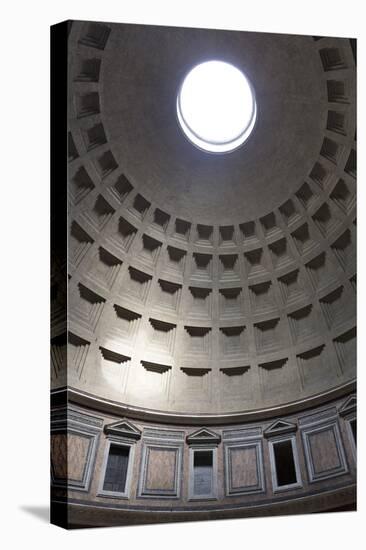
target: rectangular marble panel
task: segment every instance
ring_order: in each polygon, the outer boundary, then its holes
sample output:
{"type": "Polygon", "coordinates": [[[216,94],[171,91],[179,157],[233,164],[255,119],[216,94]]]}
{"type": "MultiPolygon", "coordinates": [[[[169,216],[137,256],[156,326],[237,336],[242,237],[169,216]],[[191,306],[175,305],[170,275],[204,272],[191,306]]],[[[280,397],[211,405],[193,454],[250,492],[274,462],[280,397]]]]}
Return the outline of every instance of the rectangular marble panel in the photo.
{"type": "Polygon", "coordinates": [[[314,471],[317,475],[327,471],[339,468],[341,464],[336,442],[334,431],[330,429],[309,435],[309,443],[313,460],[314,471]]]}
{"type": "Polygon", "coordinates": [[[224,448],[225,456],[225,470],[226,492],[227,495],[247,494],[261,492],[265,491],[263,469],[262,446],[260,441],[252,441],[248,442],[241,442],[226,444],[224,448]]]}
{"type": "Polygon", "coordinates": [[[82,481],[87,463],[91,442],[92,444],[90,437],[82,436],[71,433],[69,433],[67,437],[68,453],[68,476],[69,480],[74,480],[80,482],[82,481]]]}
{"type": "Polygon", "coordinates": [[[51,418],[51,447],[52,485],[55,487],[67,488],[71,490],[83,491],[87,492],[89,490],[98,442],[102,424],[101,418],[83,414],[77,410],[71,409],[68,421],[66,421],[66,409],[52,411],[51,418]]]}
{"type": "Polygon", "coordinates": [[[140,473],[138,496],[152,498],[150,497],[162,498],[166,497],[173,498],[179,498],[180,493],[182,458],[183,444],[173,444],[166,442],[155,444],[144,442],[142,450],[142,455],[140,473]]]}
{"type": "Polygon", "coordinates": [[[174,491],[175,483],[176,461],[176,449],[150,449],[149,452],[146,480],[146,488],[150,491],[174,491]]]}
{"type": "Polygon", "coordinates": [[[62,481],[66,481],[67,477],[67,433],[57,433],[51,435],[51,459],[52,473],[54,480],[62,481]]]}
{"type": "Polygon", "coordinates": [[[310,482],[314,482],[345,474],[348,472],[348,467],[338,425],[336,421],[303,429],[302,435],[309,478],[310,482]]]}
{"type": "Polygon", "coordinates": [[[257,462],[256,449],[248,447],[243,449],[233,449],[231,453],[232,485],[234,490],[243,487],[247,487],[256,486],[258,483],[257,462]]]}

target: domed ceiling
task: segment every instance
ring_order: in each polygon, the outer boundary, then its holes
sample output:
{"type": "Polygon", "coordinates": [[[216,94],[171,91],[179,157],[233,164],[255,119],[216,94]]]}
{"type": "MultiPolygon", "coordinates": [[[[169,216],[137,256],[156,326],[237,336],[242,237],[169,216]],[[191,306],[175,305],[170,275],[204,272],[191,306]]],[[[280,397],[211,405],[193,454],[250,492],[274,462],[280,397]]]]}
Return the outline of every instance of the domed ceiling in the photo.
{"type": "MultiPolygon", "coordinates": [[[[69,262],[70,348],[68,384],[75,389],[126,407],[175,415],[237,415],[306,403],[320,396],[341,393],[355,378],[355,211],[356,183],[355,102],[355,63],[350,41],[346,39],[75,22],[70,30],[69,111],[69,181],[70,213],[69,262]],[[182,79],[194,65],[215,58],[233,64],[247,75],[255,90],[258,111],[256,125],[247,143],[228,154],[212,154],[197,149],[185,138],[176,118],[176,98],[182,79]]],[[[61,385],[55,361],[54,385],[61,385]]]]}
{"type": "Polygon", "coordinates": [[[178,29],[167,30],[163,28],[131,26],[126,28],[116,27],[103,56],[101,98],[103,122],[118,163],[123,165],[131,183],[138,186],[145,197],[163,205],[169,213],[193,222],[228,224],[248,220],[265,214],[286,200],[290,194],[298,189],[319,155],[327,114],[327,94],[326,81],[318,50],[312,38],[248,33],[178,29]],[[254,85],[259,112],[255,131],[243,148],[226,155],[203,154],[185,139],[176,121],[176,98],[182,79],[193,66],[210,59],[218,59],[231,63],[245,73],[254,85]]]}

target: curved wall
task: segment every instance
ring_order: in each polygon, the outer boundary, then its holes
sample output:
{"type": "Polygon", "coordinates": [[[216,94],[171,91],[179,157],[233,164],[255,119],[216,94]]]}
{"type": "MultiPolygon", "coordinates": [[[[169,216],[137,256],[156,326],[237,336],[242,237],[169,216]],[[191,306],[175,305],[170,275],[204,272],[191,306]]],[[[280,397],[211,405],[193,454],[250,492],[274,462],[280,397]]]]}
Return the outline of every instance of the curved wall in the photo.
{"type": "MultiPolygon", "coordinates": [[[[136,523],[211,519],[304,513],[341,509],[354,509],[356,498],[356,452],[355,441],[351,426],[356,414],[356,402],[354,394],[345,398],[304,412],[266,421],[201,427],[185,425],[162,424],[98,412],[74,403],[68,407],[68,489],[67,498],[70,525],[87,526],[118,525],[136,523]],[[111,444],[131,448],[125,493],[106,491],[104,486],[106,462],[111,444]],[[195,474],[193,468],[193,453],[199,451],[213,452],[212,484],[211,493],[205,496],[195,494],[195,474]],[[296,470],[296,478],[288,485],[278,485],[278,470],[273,453],[274,445],[291,441],[296,470]]],[[[65,446],[65,408],[55,406],[52,417],[53,457],[60,457],[65,446]]],[[[65,501],[65,468],[63,460],[53,460],[53,504],[61,507],[65,501]]]]}

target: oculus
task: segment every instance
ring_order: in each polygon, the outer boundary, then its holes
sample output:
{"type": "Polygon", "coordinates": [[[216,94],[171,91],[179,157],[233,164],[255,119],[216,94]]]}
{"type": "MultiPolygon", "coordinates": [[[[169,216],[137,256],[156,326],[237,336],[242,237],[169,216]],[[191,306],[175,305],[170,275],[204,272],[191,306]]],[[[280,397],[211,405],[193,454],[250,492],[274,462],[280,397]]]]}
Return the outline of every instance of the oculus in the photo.
{"type": "Polygon", "coordinates": [[[186,137],[197,147],[206,151],[216,153],[224,153],[232,151],[242,145],[248,138],[254,129],[257,113],[256,103],[253,89],[247,77],[236,67],[228,63],[217,60],[211,60],[195,66],[185,77],[180,87],[177,98],[177,117],[180,125],[186,137]]]}

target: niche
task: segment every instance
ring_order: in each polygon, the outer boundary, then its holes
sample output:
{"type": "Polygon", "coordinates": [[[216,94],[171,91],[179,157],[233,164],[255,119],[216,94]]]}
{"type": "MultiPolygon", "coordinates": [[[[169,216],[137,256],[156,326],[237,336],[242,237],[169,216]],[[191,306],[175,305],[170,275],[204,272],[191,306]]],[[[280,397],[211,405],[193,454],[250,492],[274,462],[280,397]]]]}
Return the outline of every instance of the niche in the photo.
{"type": "Polygon", "coordinates": [[[213,490],[213,454],[212,450],[205,450],[203,451],[194,451],[193,462],[193,476],[194,480],[193,485],[193,496],[204,496],[211,495],[213,490]]]}
{"type": "Polygon", "coordinates": [[[126,447],[119,445],[111,444],[109,451],[103,486],[103,491],[113,492],[114,493],[124,493],[126,486],[128,463],[129,461],[130,447],[126,447]]]}
{"type": "Polygon", "coordinates": [[[298,479],[295,462],[293,446],[294,444],[293,439],[284,440],[270,443],[272,445],[276,480],[275,489],[293,488],[292,487],[298,484],[298,479]]]}

